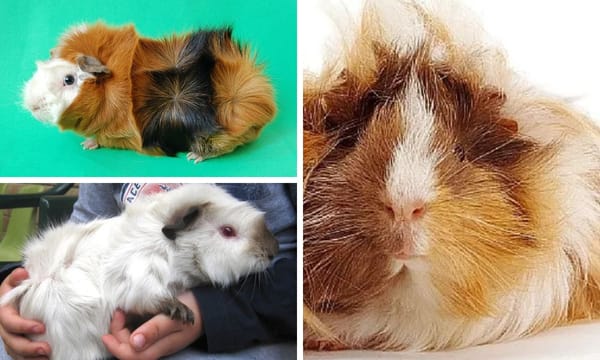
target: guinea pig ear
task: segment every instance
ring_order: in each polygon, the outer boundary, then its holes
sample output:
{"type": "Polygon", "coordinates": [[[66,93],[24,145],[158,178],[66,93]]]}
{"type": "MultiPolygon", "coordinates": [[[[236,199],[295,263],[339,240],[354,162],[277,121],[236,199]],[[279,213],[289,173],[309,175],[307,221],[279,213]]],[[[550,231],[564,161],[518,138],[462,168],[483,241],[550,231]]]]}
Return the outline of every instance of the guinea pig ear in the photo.
{"type": "Polygon", "coordinates": [[[81,70],[85,72],[93,75],[96,79],[100,79],[108,77],[111,75],[111,71],[95,57],[86,55],[81,55],[76,58],[77,64],[81,70]]]}
{"type": "Polygon", "coordinates": [[[176,240],[178,232],[188,229],[200,216],[205,205],[201,206],[193,206],[186,208],[183,212],[179,212],[170,220],[168,224],[164,225],[162,229],[162,233],[170,240],[176,240]]]}

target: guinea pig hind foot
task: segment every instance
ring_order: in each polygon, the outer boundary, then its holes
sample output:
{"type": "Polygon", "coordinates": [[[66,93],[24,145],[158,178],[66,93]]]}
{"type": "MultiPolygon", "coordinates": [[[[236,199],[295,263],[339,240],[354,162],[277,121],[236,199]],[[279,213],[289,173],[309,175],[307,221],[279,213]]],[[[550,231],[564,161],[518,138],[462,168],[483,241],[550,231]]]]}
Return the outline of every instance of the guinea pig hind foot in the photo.
{"type": "Polygon", "coordinates": [[[84,150],[93,150],[99,148],[99,146],[95,138],[86,138],[81,144],[84,150]]]}
{"type": "Polygon", "coordinates": [[[194,164],[196,164],[204,160],[204,159],[201,155],[194,152],[188,152],[186,158],[189,160],[194,162],[194,164]]]}

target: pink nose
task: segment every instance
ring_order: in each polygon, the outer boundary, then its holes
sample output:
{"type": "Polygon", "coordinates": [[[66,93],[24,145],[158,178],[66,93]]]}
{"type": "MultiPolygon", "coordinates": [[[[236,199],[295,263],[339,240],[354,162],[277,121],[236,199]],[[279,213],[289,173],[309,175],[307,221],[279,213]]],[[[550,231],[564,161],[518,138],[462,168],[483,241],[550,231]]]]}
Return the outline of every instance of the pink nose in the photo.
{"type": "Polygon", "coordinates": [[[426,211],[425,202],[422,200],[406,201],[402,204],[398,205],[385,204],[386,212],[396,220],[403,221],[415,221],[423,217],[426,211]]]}

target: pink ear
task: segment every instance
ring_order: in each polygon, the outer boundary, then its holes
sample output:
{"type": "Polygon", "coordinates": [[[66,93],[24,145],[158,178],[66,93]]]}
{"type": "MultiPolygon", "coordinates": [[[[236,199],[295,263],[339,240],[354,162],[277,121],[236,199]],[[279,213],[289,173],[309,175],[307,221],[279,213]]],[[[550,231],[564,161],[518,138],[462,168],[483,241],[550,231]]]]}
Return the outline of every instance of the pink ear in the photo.
{"type": "Polygon", "coordinates": [[[96,57],[84,55],[76,57],[76,61],[80,69],[83,71],[91,74],[98,79],[108,77],[113,73],[105,65],[100,62],[96,57]]]}

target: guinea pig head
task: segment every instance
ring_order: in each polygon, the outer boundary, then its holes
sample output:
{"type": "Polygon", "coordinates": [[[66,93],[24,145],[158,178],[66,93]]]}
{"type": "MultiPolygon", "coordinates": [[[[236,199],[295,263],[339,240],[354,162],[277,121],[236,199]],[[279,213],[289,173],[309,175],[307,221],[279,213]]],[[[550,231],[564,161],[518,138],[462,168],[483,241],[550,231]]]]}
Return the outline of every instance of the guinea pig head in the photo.
{"type": "Polygon", "coordinates": [[[133,26],[111,28],[102,23],[75,26],[62,35],[57,45],[51,52],[51,59],[45,62],[39,62],[37,71],[24,87],[25,107],[33,113],[36,118],[58,125],[62,129],[70,129],[88,137],[96,136],[101,146],[107,145],[115,147],[141,148],[141,139],[132,114],[131,87],[131,69],[135,50],[139,38],[133,26]],[[121,139],[109,143],[107,139],[121,139]]]}
{"type": "MultiPolygon", "coordinates": [[[[264,271],[278,251],[278,242],[266,226],[263,213],[249,204],[236,199],[219,187],[208,185],[185,185],[170,192],[153,196],[150,203],[141,207],[151,206],[155,213],[160,214],[161,226],[151,231],[160,230],[162,237],[174,250],[173,266],[182,274],[188,274],[193,279],[203,282],[210,282],[217,285],[226,286],[251,273],[264,271]]],[[[187,287],[195,284],[183,284],[187,287]]]]}
{"type": "Polygon", "coordinates": [[[25,85],[23,93],[24,105],[38,120],[54,124],[58,123],[65,110],[70,106],[80,93],[83,83],[88,80],[93,81],[104,76],[110,75],[110,71],[95,58],[86,56],[79,56],[76,64],[58,58],[36,62],[37,70],[33,76],[25,85]]]}
{"type": "Polygon", "coordinates": [[[413,301],[431,301],[449,313],[461,316],[480,316],[492,314],[498,297],[508,288],[515,285],[538,247],[534,220],[524,188],[529,176],[529,163],[543,163],[544,155],[537,145],[518,134],[518,123],[500,115],[505,96],[498,90],[481,86],[476,75],[458,73],[445,64],[432,64],[426,46],[409,55],[401,55],[390,49],[379,48],[375,45],[376,69],[366,77],[347,70],[341,71],[331,86],[309,85],[305,91],[305,135],[316,148],[309,151],[311,163],[305,164],[304,247],[304,286],[305,302],[313,311],[329,313],[352,313],[362,309],[375,299],[385,296],[391,301],[397,296],[416,296],[413,301]],[[402,291],[418,283],[411,295],[402,291]]]}

